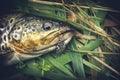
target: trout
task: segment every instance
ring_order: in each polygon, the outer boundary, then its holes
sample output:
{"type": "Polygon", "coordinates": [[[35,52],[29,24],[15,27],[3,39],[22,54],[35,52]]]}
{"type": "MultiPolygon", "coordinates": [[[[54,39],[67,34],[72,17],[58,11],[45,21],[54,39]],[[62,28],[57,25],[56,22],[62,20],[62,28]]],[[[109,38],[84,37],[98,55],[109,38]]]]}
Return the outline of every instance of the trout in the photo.
{"type": "Polygon", "coordinates": [[[12,64],[29,59],[37,57],[50,52],[55,51],[60,51],[64,50],[66,45],[68,44],[71,39],[73,35],[73,30],[70,26],[66,24],[61,22],[48,19],[47,19],[37,16],[29,14],[16,13],[14,14],[5,15],[1,17],[0,18],[0,62],[3,64],[12,64]]]}

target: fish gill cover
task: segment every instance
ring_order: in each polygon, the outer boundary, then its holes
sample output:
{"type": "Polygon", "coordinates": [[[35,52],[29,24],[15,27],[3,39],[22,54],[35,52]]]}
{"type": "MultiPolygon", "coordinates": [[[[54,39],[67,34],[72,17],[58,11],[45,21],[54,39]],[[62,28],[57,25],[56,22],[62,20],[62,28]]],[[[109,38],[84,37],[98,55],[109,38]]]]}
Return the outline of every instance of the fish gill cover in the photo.
{"type": "MultiPolygon", "coordinates": [[[[109,15],[109,12],[118,13],[119,13],[119,11],[98,5],[95,3],[89,0],[84,1],[82,0],[67,0],[54,0],[56,1],[48,0],[11,0],[13,1],[7,0],[5,0],[0,2],[1,6],[0,10],[1,16],[6,15],[17,13],[28,14],[32,16],[37,16],[37,18],[43,18],[41,19],[51,20],[56,22],[63,23],[73,29],[73,35],[71,40],[69,44],[67,44],[66,48],[62,50],[59,51],[61,44],[63,48],[62,41],[60,44],[59,42],[58,52],[53,51],[38,57],[28,60],[21,61],[16,64],[11,65],[7,66],[2,66],[1,64],[0,74],[1,80],[23,80],[27,79],[32,80],[97,80],[105,79],[114,80],[119,80],[120,75],[119,64],[119,56],[120,50],[119,52],[120,44],[119,39],[120,35],[119,30],[119,25],[118,21],[114,18],[113,19],[114,16],[109,15]]],[[[0,54],[0,62],[4,62],[5,58],[10,58],[5,56],[8,56],[6,55],[0,54]]],[[[5,19],[0,18],[1,23],[3,23],[7,25],[4,21],[9,20],[9,18],[3,18],[5,19]]],[[[51,23],[47,23],[47,25],[49,24],[51,23]]],[[[31,53],[33,56],[34,54],[31,53]]],[[[3,32],[0,33],[3,34],[3,32]]],[[[32,42],[31,45],[33,45],[32,42]]],[[[23,21],[24,23],[24,18],[23,21]]]]}

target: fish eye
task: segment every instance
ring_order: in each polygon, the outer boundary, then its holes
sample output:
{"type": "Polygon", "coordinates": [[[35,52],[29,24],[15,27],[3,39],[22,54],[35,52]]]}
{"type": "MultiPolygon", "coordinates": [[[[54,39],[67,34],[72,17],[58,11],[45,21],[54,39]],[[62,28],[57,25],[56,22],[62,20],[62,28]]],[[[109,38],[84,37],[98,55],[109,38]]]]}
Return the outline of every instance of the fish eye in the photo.
{"type": "Polygon", "coordinates": [[[48,23],[44,23],[42,28],[44,29],[42,30],[49,31],[47,30],[51,30],[52,26],[52,23],[46,22],[48,23]]]}

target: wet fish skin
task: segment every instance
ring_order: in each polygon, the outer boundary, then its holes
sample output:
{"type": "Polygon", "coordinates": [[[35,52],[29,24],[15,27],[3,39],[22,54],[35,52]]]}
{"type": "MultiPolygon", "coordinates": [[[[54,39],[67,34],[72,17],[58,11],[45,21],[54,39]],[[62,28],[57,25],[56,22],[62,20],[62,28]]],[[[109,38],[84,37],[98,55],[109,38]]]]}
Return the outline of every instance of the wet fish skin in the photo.
{"type": "Polygon", "coordinates": [[[6,64],[10,64],[17,63],[17,62],[32,58],[37,57],[46,53],[48,53],[52,51],[59,50],[59,51],[61,50],[59,49],[64,50],[65,46],[68,44],[71,39],[73,35],[72,29],[67,25],[59,22],[46,19],[36,16],[28,14],[24,14],[18,13],[20,14],[16,13],[18,14],[11,14],[3,16],[0,19],[0,56],[1,58],[6,60],[2,60],[2,62],[6,64]],[[1,56],[3,55],[7,55],[5,54],[10,54],[8,55],[3,57],[1,56]],[[60,45],[61,44],[63,45],[60,45]],[[12,57],[9,57],[10,56],[12,57]],[[10,58],[7,58],[8,57],[10,58]]]}

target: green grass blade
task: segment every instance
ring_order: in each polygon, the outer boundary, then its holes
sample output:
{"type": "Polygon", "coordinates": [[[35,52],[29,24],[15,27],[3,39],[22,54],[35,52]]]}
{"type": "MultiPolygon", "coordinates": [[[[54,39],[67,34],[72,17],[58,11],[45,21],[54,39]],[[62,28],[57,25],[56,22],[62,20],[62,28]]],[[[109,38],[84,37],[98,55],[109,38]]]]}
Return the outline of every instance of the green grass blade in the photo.
{"type": "Polygon", "coordinates": [[[54,58],[50,57],[48,58],[51,63],[58,69],[64,73],[72,77],[72,78],[76,78],[66,67],[55,60],[54,58]]]}
{"type": "MultiPolygon", "coordinates": [[[[85,74],[83,62],[83,58],[81,57],[84,57],[80,54],[72,52],[69,52],[72,62],[72,65],[76,75],[80,78],[80,77],[85,78],[85,74]]],[[[74,49],[78,49],[78,48],[76,44],[75,39],[72,40],[70,45],[72,46],[68,48],[74,50],[74,49]]]]}
{"type": "Polygon", "coordinates": [[[100,72],[102,69],[94,64],[90,63],[91,62],[84,60],[86,59],[83,59],[83,63],[88,67],[91,69],[95,70],[96,71],[100,72]]]}
{"type": "Polygon", "coordinates": [[[83,50],[90,51],[95,49],[99,46],[102,45],[103,41],[104,40],[98,39],[91,41],[87,44],[81,47],[79,50],[83,50]]]}

